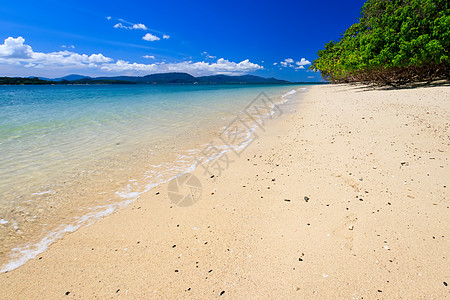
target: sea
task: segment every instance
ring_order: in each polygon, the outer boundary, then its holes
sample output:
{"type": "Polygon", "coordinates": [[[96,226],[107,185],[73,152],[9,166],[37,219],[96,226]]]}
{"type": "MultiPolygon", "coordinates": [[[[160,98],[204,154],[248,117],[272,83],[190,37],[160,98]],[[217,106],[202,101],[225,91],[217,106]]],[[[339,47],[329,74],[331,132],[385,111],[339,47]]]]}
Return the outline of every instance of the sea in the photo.
{"type": "Polygon", "coordinates": [[[23,86],[0,86],[0,273],[13,270],[44,251],[50,244],[83,226],[87,226],[135,201],[144,193],[230,151],[243,150],[257,136],[253,133],[267,125],[267,121],[282,114],[284,105],[306,90],[308,85],[42,85],[36,86],[27,85],[23,86]]]}

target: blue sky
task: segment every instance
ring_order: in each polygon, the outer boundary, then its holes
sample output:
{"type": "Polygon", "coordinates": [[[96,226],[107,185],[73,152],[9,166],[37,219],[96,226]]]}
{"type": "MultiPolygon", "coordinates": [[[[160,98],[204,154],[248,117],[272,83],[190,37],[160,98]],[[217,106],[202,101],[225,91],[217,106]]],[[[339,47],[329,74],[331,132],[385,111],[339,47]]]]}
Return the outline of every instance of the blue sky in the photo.
{"type": "Polygon", "coordinates": [[[173,71],[190,73],[195,76],[217,74],[239,75],[248,74],[298,81],[320,81],[320,75],[307,71],[309,65],[317,56],[317,52],[327,41],[339,39],[341,33],[357,20],[363,1],[358,0],[346,1],[156,1],[60,1],[49,0],[31,1],[27,0],[17,1],[4,0],[0,4],[0,76],[33,76],[58,77],[74,73],[93,76],[138,75],[173,71]]]}

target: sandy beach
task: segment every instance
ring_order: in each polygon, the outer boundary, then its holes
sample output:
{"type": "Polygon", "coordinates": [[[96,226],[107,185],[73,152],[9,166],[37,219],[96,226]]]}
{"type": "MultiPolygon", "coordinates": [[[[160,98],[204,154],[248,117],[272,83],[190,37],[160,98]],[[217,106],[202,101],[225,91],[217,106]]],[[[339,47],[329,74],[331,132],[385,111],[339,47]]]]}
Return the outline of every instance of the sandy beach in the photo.
{"type": "Polygon", "coordinates": [[[393,90],[344,85],[318,85],[299,95],[300,100],[285,104],[282,116],[267,121],[267,126],[257,132],[258,138],[238,156],[230,152],[227,168],[211,177],[201,166],[192,173],[201,183],[201,195],[193,205],[181,208],[170,201],[167,183],[152,190],[126,208],[94,224],[67,235],[44,252],[17,269],[0,275],[0,299],[92,299],[117,298],[166,299],[186,298],[203,299],[216,298],[239,299],[336,299],[441,299],[450,297],[450,265],[449,261],[450,237],[450,90],[448,86],[393,90]]]}

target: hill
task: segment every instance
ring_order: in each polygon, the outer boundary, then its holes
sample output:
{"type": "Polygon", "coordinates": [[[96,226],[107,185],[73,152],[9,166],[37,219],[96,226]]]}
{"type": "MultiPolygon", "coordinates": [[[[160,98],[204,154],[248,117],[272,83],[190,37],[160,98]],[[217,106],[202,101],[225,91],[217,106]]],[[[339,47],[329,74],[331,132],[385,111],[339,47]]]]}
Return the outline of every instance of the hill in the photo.
{"type": "Polygon", "coordinates": [[[234,76],[224,75],[216,75],[195,77],[186,73],[173,72],[175,73],[160,73],[143,76],[124,76],[102,77],[91,77],[74,74],[63,77],[53,79],[32,77],[26,78],[12,78],[4,77],[0,83],[1,84],[288,84],[293,82],[291,82],[274,78],[267,78],[251,75],[234,76]]]}

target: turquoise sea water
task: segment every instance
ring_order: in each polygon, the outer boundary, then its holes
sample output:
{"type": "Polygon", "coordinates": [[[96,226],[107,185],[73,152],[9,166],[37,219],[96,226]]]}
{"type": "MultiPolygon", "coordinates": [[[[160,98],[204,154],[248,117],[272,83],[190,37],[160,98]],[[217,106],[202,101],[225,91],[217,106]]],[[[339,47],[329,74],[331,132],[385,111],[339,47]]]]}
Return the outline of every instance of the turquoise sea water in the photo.
{"type": "Polygon", "coordinates": [[[285,101],[294,91],[304,88],[300,86],[254,85],[250,86],[136,85],[65,86],[0,86],[0,263],[3,271],[13,269],[43,250],[52,242],[67,232],[89,223],[136,199],[141,193],[191,168],[193,159],[212,138],[262,92],[275,102],[285,101]]]}

